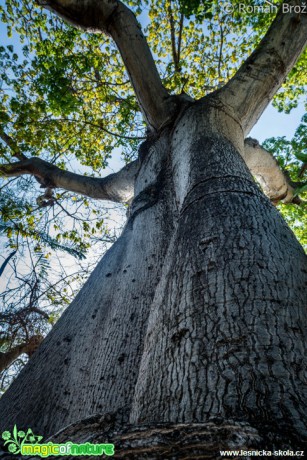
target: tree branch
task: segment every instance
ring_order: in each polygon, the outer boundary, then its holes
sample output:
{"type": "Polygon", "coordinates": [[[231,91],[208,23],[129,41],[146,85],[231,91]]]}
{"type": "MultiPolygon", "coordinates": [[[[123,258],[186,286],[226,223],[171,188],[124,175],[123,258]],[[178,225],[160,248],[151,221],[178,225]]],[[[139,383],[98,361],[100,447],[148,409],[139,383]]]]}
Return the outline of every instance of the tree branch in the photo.
{"type": "Polygon", "coordinates": [[[281,85],[302,52],[307,42],[307,14],[303,12],[303,0],[292,0],[283,3],[274,21],[258,47],[244,63],[233,78],[219,91],[219,98],[224,104],[232,107],[240,120],[245,136],[251,130],[281,85]],[[294,7],[301,8],[301,13],[295,12],[294,7]]]}
{"type": "Polygon", "coordinates": [[[184,15],[183,13],[182,13],[181,12],[180,21],[179,31],[178,42],[178,49],[177,51],[178,63],[180,62],[181,54],[182,35],[183,31],[184,15]]]}
{"type": "Polygon", "coordinates": [[[28,174],[32,175],[46,188],[60,188],[94,198],[108,200],[116,202],[127,202],[133,197],[134,191],[134,181],[139,168],[138,161],[134,161],[123,168],[118,172],[107,176],[103,178],[96,178],[84,176],[63,170],[39,158],[29,158],[29,159],[9,164],[0,165],[0,173],[5,176],[19,176],[28,174]]]}
{"type": "MultiPolygon", "coordinates": [[[[130,201],[134,195],[134,181],[139,169],[139,165],[137,160],[129,164],[118,172],[107,176],[103,178],[97,178],[89,177],[62,170],[56,166],[41,159],[37,158],[32,158],[25,160],[0,166],[0,173],[5,176],[19,176],[28,174],[32,175],[47,189],[59,188],[97,199],[100,199],[126,203],[130,201]]],[[[260,146],[257,140],[248,137],[245,141],[245,148],[243,157],[252,174],[257,180],[261,186],[264,192],[269,198],[273,202],[283,201],[284,203],[297,201],[297,197],[294,196],[295,185],[289,179],[284,172],[282,172],[275,158],[267,151],[260,146]]]]}
{"type": "Polygon", "coordinates": [[[13,156],[19,159],[20,160],[25,160],[27,157],[22,153],[13,139],[3,131],[3,130],[0,126],[0,137],[12,151],[13,152],[13,156]]]}
{"type": "Polygon", "coordinates": [[[298,200],[294,195],[295,188],[283,171],[280,168],[275,158],[266,150],[260,146],[257,140],[250,138],[245,139],[244,148],[245,146],[243,157],[252,174],[260,184],[263,191],[274,204],[280,201],[286,203],[290,203],[298,200]]]}
{"type": "Polygon", "coordinates": [[[163,86],[145,37],[132,11],[119,0],[102,0],[98,1],[92,0],[38,0],[39,4],[55,13],[74,25],[90,32],[103,32],[112,36],[119,50],[133,86],[141,110],[147,123],[152,129],[157,130],[171,120],[176,110],[176,98],[171,97],[163,86]]]}
{"type": "Polygon", "coordinates": [[[10,350],[4,353],[0,352],[0,372],[1,372],[10,366],[21,354],[25,353],[31,356],[36,350],[43,339],[42,335],[35,335],[30,338],[28,342],[20,344],[14,347],[10,350]]]}
{"type": "Polygon", "coordinates": [[[35,313],[38,314],[48,321],[49,319],[49,314],[37,307],[33,306],[32,307],[31,301],[29,305],[16,312],[4,313],[0,313],[0,321],[6,321],[10,322],[10,318],[13,321],[17,320],[15,319],[21,316],[24,317],[31,314],[31,313],[35,313]]]}
{"type": "Polygon", "coordinates": [[[178,72],[180,71],[179,65],[179,61],[176,47],[176,43],[175,28],[174,19],[171,4],[171,2],[170,2],[167,10],[169,22],[170,24],[171,36],[172,52],[175,71],[178,72]]]}
{"type": "Polygon", "coordinates": [[[224,30],[222,25],[220,25],[220,45],[219,49],[218,66],[218,75],[219,81],[221,78],[221,67],[223,55],[224,36],[224,30]]]}
{"type": "Polygon", "coordinates": [[[0,277],[1,277],[7,265],[12,257],[16,254],[17,250],[12,251],[2,264],[0,268],[0,277]]]}

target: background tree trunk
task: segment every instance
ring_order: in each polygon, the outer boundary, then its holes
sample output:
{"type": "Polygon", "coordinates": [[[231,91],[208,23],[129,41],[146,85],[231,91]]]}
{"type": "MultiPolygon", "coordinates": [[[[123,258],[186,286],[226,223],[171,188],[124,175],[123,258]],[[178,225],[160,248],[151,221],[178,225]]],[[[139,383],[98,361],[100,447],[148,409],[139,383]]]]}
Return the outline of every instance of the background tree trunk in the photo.
{"type": "MultiPolygon", "coordinates": [[[[20,429],[29,427],[40,434],[49,435],[78,420],[97,414],[111,413],[116,420],[116,430],[141,425],[153,427],[161,424],[200,423],[207,427],[212,419],[229,424],[244,423],[261,441],[294,446],[306,437],[306,387],[303,364],[306,360],[306,260],[303,250],[277,211],[258,189],[240,155],[244,140],[239,122],[212,98],[190,106],[173,127],[167,129],[157,138],[143,144],[140,150],[141,165],[129,220],[121,237],[102,260],[86,284],[1,401],[0,429],[10,429],[15,422],[20,429]]],[[[251,444],[239,435],[235,446],[251,444]]],[[[228,446],[229,442],[221,437],[222,445],[228,446]]],[[[103,431],[103,423],[95,429],[103,431]]]]}

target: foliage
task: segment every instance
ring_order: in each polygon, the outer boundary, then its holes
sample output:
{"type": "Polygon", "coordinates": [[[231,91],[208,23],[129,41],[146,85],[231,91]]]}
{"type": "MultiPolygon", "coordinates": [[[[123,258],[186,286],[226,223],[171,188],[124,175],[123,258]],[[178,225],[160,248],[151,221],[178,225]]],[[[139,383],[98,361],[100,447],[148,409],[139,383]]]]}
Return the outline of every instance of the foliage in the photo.
{"type": "Polygon", "coordinates": [[[294,184],[298,185],[296,189],[296,194],[303,200],[300,205],[294,204],[279,204],[278,207],[288,224],[293,230],[302,245],[307,249],[307,212],[307,177],[306,173],[307,155],[307,112],[303,117],[292,139],[289,140],[284,137],[271,138],[266,140],[262,145],[275,156],[280,166],[287,174],[289,178],[294,184]]]}
{"type": "MultiPolygon", "coordinates": [[[[7,265],[2,262],[3,273],[1,273],[0,281],[3,287],[0,296],[0,352],[4,352],[21,343],[27,342],[33,335],[46,335],[66,307],[72,300],[105,250],[115,240],[116,235],[109,231],[104,221],[115,215],[114,207],[107,209],[98,206],[92,207],[90,202],[70,196],[61,196],[61,204],[43,208],[33,205],[32,195],[36,195],[36,188],[31,194],[26,185],[29,180],[23,178],[9,184],[9,192],[4,185],[0,198],[2,217],[0,221],[0,233],[2,233],[2,253],[5,261],[12,256],[7,265]],[[24,198],[19,191],[26,187],[24,198]],[[65,210],[69,202],[69,213],[65,210]]],[[[0,378],[0,393],[4,391],[27,360],[23,354],[0,378]]]]}
{"type": "MultiPolygon", "coordinates": [[[[27,156],[38,156],[62,168],[96,176],[102,175],[112,157],[127,163],[136,156],[138,144],[146,136],[145,127],[126,71],[114,44],[104,35],[84,33],[66,24],[32,2],[7,0],[0,3],[0,15],[13,44],[0,46],[0,158],[3,163],[15,161],[17,151],[27,156]]],[[[5,268],[2,277],[6,286],[1,297],[3,304],[0,320],[4,332],[0,338],[0,349],[4,351],[33,333],[45,334],[72,297],[76,288],[83,282],[96,259],[115,238],[106,221],[114,212],[86,198],[58,190],[55,195],[52,206],[42,207],[37,199],[43,193],[35,177],[3,180],[0,202],[2,217],[0,228],[3,235],[4,260],[15,251],[5,268]],[[34,307],[46,312],[46,316],[33,312],[34,307]],[[88,255],[86,263],[79,260],[88,255]]],[[[263,6],[263,1],[235,0],[231,2],[232,8],[225,8],[225,3],[214,0],[128,0],[127,4],[132,8],[142,24],[165,86],[174,94],[186,93],[198,99],[225,84],[258,43],[273,19],[274,12],[259,10],[256,15],[239,10],[239,3],[249,6],[263,6]]],[[[303,181],[300,157],[306,147],[306,118],[291,142],[281,138],[268,140],[265,144],[295,181],[303,181]]],[[[288,112],[296,106],[307,82],[307,56],[305,52],[291,72],[274,102],[278,109],[288,112]]],[[[307,243],[303,234],[304,227],[303,206],[282,206],[284,215],[302,242],[307,243]]],[[[2,387],[6,388],[12,373],[5,374],[2,387]]],[[[307,194],[302,188],[302,198],[307,194]]]]}

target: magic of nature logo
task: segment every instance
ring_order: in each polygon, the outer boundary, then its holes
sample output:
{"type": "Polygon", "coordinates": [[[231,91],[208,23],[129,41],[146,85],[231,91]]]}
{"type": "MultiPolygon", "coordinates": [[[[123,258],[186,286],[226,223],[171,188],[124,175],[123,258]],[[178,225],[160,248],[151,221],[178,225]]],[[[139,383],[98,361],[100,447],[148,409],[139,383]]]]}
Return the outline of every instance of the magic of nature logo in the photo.
{"type": "Polygon", "coordinates": [[[34,455],[44,458],[51,456],[91,456],[99,456],[103,455],[110,456],[114,456],[114,444],[94,444],[90,443],[76,444],[70,441],[64,443],[58,444],[51,442],[45,443],[41,443],[43,436],[35,435],[30,427],[27,431],[18,430],[15,424],[12,434],[9,430],[2,433],[3,445],[6,450],[12,454],[17,455],[34,455]]]}

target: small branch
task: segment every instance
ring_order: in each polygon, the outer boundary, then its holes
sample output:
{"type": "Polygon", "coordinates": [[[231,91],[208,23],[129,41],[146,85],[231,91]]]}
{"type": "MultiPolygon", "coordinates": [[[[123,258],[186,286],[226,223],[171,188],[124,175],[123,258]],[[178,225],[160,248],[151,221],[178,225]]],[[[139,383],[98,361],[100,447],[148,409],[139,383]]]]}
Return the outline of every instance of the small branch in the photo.
{"type": "Polygon", "coordinates": [[[4,353],[0,352],[0,372],[4,371],[7,368],[22,354],[25,352],[26,344],[27,343],[23,343],[14,347],[9,351],[5,352],[4,353]]]}
{"type": "Polygon", "coordinates": [[[9,254],[9,255],[2,264],[0,268],[0,276],[2,275],[7,265],[12,257],[16,254],[17,250],[14,251],[9,254]]]}
{"type": "Polygon", "coordinates": [[[171,36],[172,52],[175,69],[176,73],[180,71],[180,69],[178,65],[179,61],[178,60],[178,56],[176,48],[175,28],[174,19],[172,10],[171,5],[171,1],[168,6],[168,15],[170,26],[171,32],[171,36]]]}
{"type": "Polygon", "coordinates": [[[178,52],[177,50],[178,63],[180,62],[181,52],[182,37],[183,31],[184,15],[185,14],[181,13],[180,22],[179,30],[178,43],[178,52]]]}
{"type": "MultiPolygon", "coordinates": [[[[33,313],[34,313],[38,314],[44,318],[44,319],[49,320],[49,315],[44,311],[37,307],[33,306],[32,307],[30,302],[30,306],[28,306],[20,310],[15,314],[19,316],[22,315],[27,315],[33,313]]],[[[37,301],[37,298],[36,299],[37,301]]]]}
{"type": "Polygon", "coordinates": [[[133,197],[134,191],[134,183],[139,167],[138,161],[134,161],[123,168],[117,173],[109,175],[103,178],[97,178],[89,177],[65,171],[52,164],[45,161],[39,158],[32,158],[18,162],[0,166],[0,173],[5,176],[19,176],[28,174],[32,175],[41,183],[42,187],[51,189],[56,188],[60,188],[94,198],[126,203],[133,197]]]}
{"type": "Polygon", "coordinates": [[[276,17],[268,31],[258,47],[244,63],[234,76],[219,92],[218,96],[221,102],[232,109],[240,121],[245,135],[251,130],[283,82],[302,52],[307,42],[307,14],[303,13],[305,1],[301,0],[291,0],[282,4],[276,17]],[[296,7],[295,11],[287,12],[291,8],[296,7]],[[295,12],[300,6],[301,12],[295,12]]]}
{"type": "Polygon", "coordinates": [[[220,24],[220,44],[219,51],[218,68],[218,73],[219,81],[221,78],[221,66],[223,54],[224,35],[224,30],[222,26],[220,24]]]}
{"type": "Polygon", "coordinates": [[[303,164],[298,175],[299,178],[303,177],[304,174],[307,169],[307,163],[303,163],[303,164]]]}
{"type": "Polygon", "coordinates": [[[32,355],[36,350],[43,339],[42,335],[34,335],[26,342],[18,345],[14,347],[10,350],[6,352],[0,354],[0,372],[4,371],[7,368],[21,355],[24,353],[28,354],[28,356],[32,356],[32,355]]]}
{"type": "Polygon", "coordinates": [[[271,153],[260,146],[257,140],[250,138],[246,138],[244,144],[245,148],[243,157],[252,174],[260,184],[263,191],[274,204],[278,203],[280,201],[286,203],[297,202],[297,197],[294,196],[295,187],[284,172],[280,168],[276,160],[271,153]]]}
{"type": "Polygon", "coordinates": [[[0,128],[0,138],[9,146],[13,153],[14,154],[12,155],[20,160],[24,160],[28,158],[22,153],[13,139],[8,135],[4,132],[2,128],[0,128]]]}
{"type": "MultiPolygon", "coordinates": [[[[116,133],[114,133],[110,131],[103,126],[102,125],[98,125],[94,123],[88,121],[84,121],[83,123],[94,127],[103,131],[110,135],[115,137],[124,139],[129,140],[143,140],[147,138],[144,136],[129,136],[123,135],[116,133]]],[[[71,120],[66,120],[69,121],[71,120]]]]}

